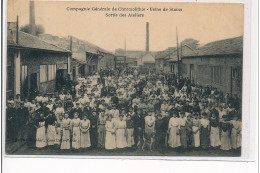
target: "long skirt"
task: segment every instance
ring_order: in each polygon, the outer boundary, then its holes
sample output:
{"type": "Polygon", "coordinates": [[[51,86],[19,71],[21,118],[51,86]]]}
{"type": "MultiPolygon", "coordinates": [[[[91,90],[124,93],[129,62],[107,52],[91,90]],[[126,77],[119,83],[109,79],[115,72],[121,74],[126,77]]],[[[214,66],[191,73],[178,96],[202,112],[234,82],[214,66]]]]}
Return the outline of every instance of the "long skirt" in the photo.
{"type": "Polygon", "coordinates": [[[229,135],[229,131],[224,132],[222,129],[221,136],[221,145],[220,149],[223,150],[230,150],[231,148],[231,141],[229,135]]]}
{"type": "Polygon", "coordinates": [[[47,134],[47,141],[48,145],[54,145],[55,139],[56,129],[55,131],[55,126],[51,125],[48,125],[47,134]]]}
{"type": "Polygon", "coordinates": [[[125,129],[117,129],[116,132],[116,147],[119,148],[125,148],[127,145],[125,133],[125,129]]]}
{"type": "Polygon", "coordinates": [[[70,149],[70,131],[68,130],[63,129],[62,134],[61,149],[70,149]]]}
{"type": "Polygon", "coordinates": [[[133,134],[134,130],[132,127],[131,129],[127,129],[127,147],[131,147],[135,144],[134,139],[134,135],[133,134]]]}
{"type": "Polygon", "coordinates": [[[169,137],[168,143],[170,147],[175,148],[181,146],[180,137],[181,136],[177,134],[179,131],[178,127],[171,127],[169,137]]]}
{"type": "Polygon", "coordinates": [[[144,134],[144,139],[146,139],[142,142],[144,142],[143,145],[143,149],[148,147],[148,145],[151,150],[150,146],[151,147],[152,147],[153,141],[152,142],[154,135],[154,129],[150,127],[145,127],[144,134]]]}
{"type": "Polygon", "coordinates": [[[210,144],[209,137],[209,132],[208,128],[201,127],[200,132],[200,143],[201,147],[206,148],[204,147],[209,147],[209,142],[210,144]]]}
{"type": "Polygon", "coordinates": [[[89,130],[85,132],[81,132],[80,135],[80,147],[83,148],[87,148],[91,146],[91,144],[89,130]]]}
{"type": "Polygon", "coordinates": [[[60,145],[61,141],[61,128],[60,127],[56,128],[57,133],[56,131],[55,135],[55,140],[54,144],[56,145],[60,145]]]}
{"type": "Polygon", "coordinates": [[[241,132],[240,132],[237,137],[237,147],[240,148],[241,146],[242,140],[242,136],[241,132]]]}
{"type": "Polygon", "coordinates": [[[77,149],[81,148],[80,147],[80,128],[78,127],[73,127],[73,131],[72,144],[72,148],[77,149]]]}
{"type": "MultiPolygon", "coordinates": [[[[194,147],[199,147],[200,145],[200,131],[199,131],[195,134],[193,134],[194,143],[194,147]]],[[[193,126],[192,129],[193,132],[197,131],[199,128],[200,127],[193,126]]]]}
{"type": "Polygon", "coordinates": [[[112,132],[106,131],[105,147],[105,149],[115,149],[116,147],[116,138],[115,134],[110,133],[112,132]]]}
{"type": "Polygon", "coordinates": [[[180,135],[181,145],[183,148],[187,148],[187,138],[186,127],[184,126],[185,127],[181,127],[180,130],[180,135]]]}
{"type": "Polygon", "coordinates": [[[36,147],[38,148],[42,148],[46,146],[47,144],[46,136],[45,131],[45,127],[39,127],[36,132],[36,147]]]}
{"type": "Polygon", "coordinates": [[[105,125],[99,125],[98,128],[98,147],[103,148],[105,147],[105,140],[106,132],[105,125]]]}
{"type": "Polygon", "coordinates": [[[238,132],[237,129],[233,128],[232,127],[231,136],[231,145],[232,149],[237,149],[238,147],[238,142],[239,134],[236,132],[238,132]]]}
{"type": "Polygon", "coordinates": [[[219,129],[218,127],[211,127],[210,136],[210,144],[212,147],[216,147],[220,145],[220,142],[219,129]]]}

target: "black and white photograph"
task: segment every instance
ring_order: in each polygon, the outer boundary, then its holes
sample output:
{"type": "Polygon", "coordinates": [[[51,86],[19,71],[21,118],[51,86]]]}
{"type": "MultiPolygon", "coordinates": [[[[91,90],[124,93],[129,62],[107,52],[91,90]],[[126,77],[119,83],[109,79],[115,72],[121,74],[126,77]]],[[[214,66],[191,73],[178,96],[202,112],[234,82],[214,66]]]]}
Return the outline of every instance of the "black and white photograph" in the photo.
{"type": "Polygon", "coordinates": [[[5,125],[5,155],[54,155],[93,156],[151,156],[234,157],[241,157],[243,135],[242,130],[243,119],[242,114],[243,59],[244,5],[240,3],[185,3],[163,2],[108,2],[13,0],[7,0],[7,53],[5,57],[6,74],[4,83],[5,93],[4,121],[5,125]]]}

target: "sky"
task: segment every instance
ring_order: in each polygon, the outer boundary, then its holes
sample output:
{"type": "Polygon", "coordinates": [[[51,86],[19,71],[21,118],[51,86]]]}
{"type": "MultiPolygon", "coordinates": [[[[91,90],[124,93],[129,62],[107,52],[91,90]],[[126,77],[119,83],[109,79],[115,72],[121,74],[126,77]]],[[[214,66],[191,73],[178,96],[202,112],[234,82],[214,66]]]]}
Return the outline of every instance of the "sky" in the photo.
{"type": "MultiPolygon", "coordinates": [[[[201,45],[209,42],[243,35],[243,5],[238,3],[234,4],[226,3],[179,3],[165,2],[161,3],[151,2],[147,3],[135,2],[79,2],[75,1],[71,2],[57,1],[35,1],[35,18],[36,24],[42,25],[45,29],[45,33],[62,37],[70,35],[92,43],[102,48],[113,52],[118,48],[123,48],[126,40],[126,49],[131,50],[145,50],[146,28],[146,22],[149,22],[150,28],[150,51],[161,51],[167,48],[176,46],[176,28],[178,28],[178,38],[180,42],[187,38],[192,38],[198,40],[201,45]],[[136,13],[134,12],[124,12],[84,11],[68,11],[67,7],[71,8],[114,7],[123,7],[127,8],[136,7],[142,7],[149,10],[142,12],[135,12],[144,14],[144,17],[106,17],[106,13],[136,13]],[[150,11],[150,7],[155,8],[178,8],[183,10],[178,12],[166,11],[150,11]]],[[[8,0],[7,22],[15,22],[17,14],[19,17],[19,27],[29,23],[29,0],[8,0]]]]}

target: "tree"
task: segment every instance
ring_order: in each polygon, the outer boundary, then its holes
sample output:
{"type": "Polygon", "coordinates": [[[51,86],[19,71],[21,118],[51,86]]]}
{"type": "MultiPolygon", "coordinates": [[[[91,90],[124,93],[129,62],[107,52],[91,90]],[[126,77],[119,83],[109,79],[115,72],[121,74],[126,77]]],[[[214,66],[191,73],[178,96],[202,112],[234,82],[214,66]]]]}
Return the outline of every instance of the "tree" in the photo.
{"type": "MultiPolygon", "coordinates": [[[[36,36],[40,35],[38,34],[43,34],[45,31],[44,27],[41,25],[35,25],[36,36]]],[[[20,30],[21,31],[25,32],[26,33],[31,33],[31,27],[28,23],[27,25],[21,27],[20,30]]]]}
{"type": "Polygon", "coordinates": [[[193,49],[196,49],[198,47],[199,43],[199,41],[191,38],[187,38],[189,39],[186,39],[180,43],[182,43],[182,45],[186,45],[193,49]]]}

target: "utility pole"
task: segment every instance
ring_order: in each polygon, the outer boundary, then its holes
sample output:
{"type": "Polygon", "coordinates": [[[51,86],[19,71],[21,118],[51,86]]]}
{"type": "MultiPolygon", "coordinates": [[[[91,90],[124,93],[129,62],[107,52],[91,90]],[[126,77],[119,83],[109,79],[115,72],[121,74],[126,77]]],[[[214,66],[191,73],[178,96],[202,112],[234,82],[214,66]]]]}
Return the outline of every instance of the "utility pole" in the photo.
{"type": "Polygon", "coordinates": [[[68,54],[68,66],[66,67],[68,67],[67,71],[69,76],[72,77],[70,76],[71,74],[71,66],[72,52],[72,36],[70,36],[70,45],[69,46],[71,53],[68,54]]]}
{"type": "Polygon", "coordinates": [[[177,64],[178,74],[178,76],[180,72],[179,65],[179,54],[178,41],[178,30],[176,26],[176,35],[177,49],[177,61],[178,59],[177,64]]]}
{"type": "Polygon", "coordinates": [[[125,37],[124,44],[124,56],[125,54],[124,61],[124,68],[126,68],[126,39],[125,37]]]}

